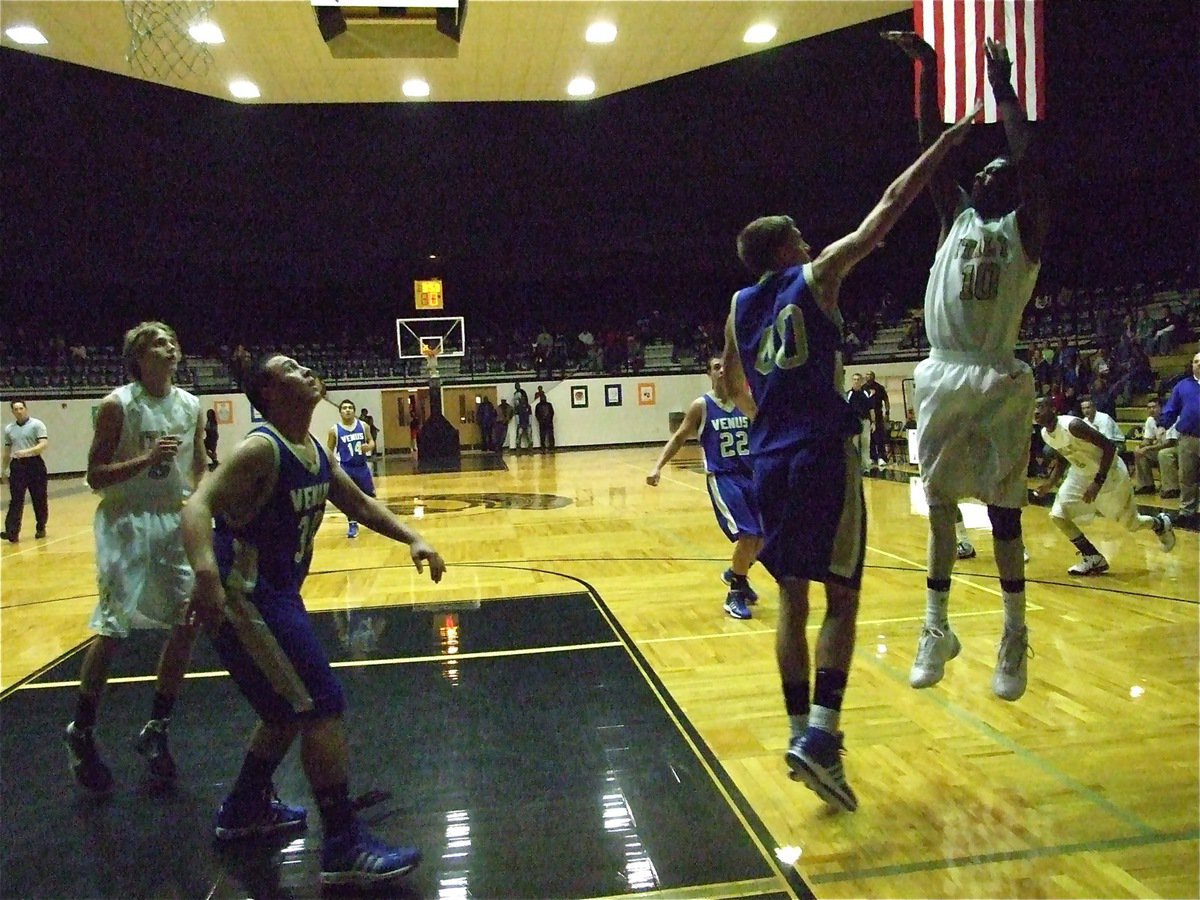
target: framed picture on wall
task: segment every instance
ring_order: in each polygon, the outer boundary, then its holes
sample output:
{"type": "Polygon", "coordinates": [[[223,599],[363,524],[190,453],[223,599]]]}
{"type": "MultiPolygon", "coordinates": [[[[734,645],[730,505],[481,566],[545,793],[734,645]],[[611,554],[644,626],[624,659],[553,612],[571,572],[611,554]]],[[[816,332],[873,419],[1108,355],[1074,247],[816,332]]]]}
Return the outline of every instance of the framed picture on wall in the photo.
{"type": "Polygon", "coordinates": [[[588,408],[588,387],[585,385],[575,385],[571,387],[571,408],[588,408]]]}
{"type": "Polygon", "coordinates": [[[257,423],[265,421],[265,417],[252,405],[250,407],[250,419],[252,423],[257,423]]]}
{"type": "Polygon", "coordinates": [[[656,404],[656,388],[654,383],[639,383],[637,387],[638,393],[638,404],[642,406],[651,406],[656,404]]]}
{"type": "Polygon", "coordinates": [[[605,386],[605,403],[606,407],[618,407],[622,405],[622,386],[619,384],[609,384],[605,386]]]}
{"type": "Polygon", "coordinates": [[[224,400],[219,400],[213,402],[213,408],[216,418],[218,425],[228,425],[233,423],[233,405],[232,401],[224,400]]]}

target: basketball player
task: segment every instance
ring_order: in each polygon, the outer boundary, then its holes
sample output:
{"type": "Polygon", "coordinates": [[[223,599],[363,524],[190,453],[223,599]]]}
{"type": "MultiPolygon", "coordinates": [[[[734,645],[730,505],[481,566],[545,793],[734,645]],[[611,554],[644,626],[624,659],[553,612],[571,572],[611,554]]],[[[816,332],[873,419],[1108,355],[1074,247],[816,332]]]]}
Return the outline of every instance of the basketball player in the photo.
{"type": "Polygon", "coordinates": [[[725,381],[721,357],[709,359],[710,390],[693,401],[679,427],[663,448],[646,481],[651,487],[659,484],[662,469],[677,453],[689,437],[698,437],[707,476],[708,493],[719,525],[729,540],[735,543],[731,564],[722,576],[729,588],[724,607],[727,614],[736,619],[749,619],[753,616],[748,606],[759,599],[748,581],[748,572],[756,559],[762,543],[762,529],[753,492],[753,476],[749,461],[749,418],[731,401],[725,381]]]}
{"type": "Polygon", "coordinates": [[[740,410],[757,410],[750,431],[750,449],[764,535],[760,559],[781,586],[776,651],[791,735],[786,761],[794,775],[830,804],[853,812],[858,801],[847,783],[840,759],[839,716],[853,652],[866,529],[860,460],[852,441],[860,426],[841,392],[842,317],[838,305],[841,282],[885,237],[953,145],[964,139],[977,106],[898,177],[860,226],[815,256],[789,216],[770,216],[753,221],[738,235],[738,254],[757,283],[736,293],[732,299],[722,361],[732,398],[740,410]],[[816,676],[810,711],[809,653],[806,635],[809,581],[825,583],[826,613],[816,644],[816,676]]]}
{"type": "Polygon", "coordinates": [[[259,717],[241,771],[216,816],[215,835],[220,841],[297,831],[307,825],[307,811],[274,798],[272,775],[298,735],[303,768],[317,801],[324,825],[320,879],[325,884],[372,885],[404,875],[421,861],[418,849],[389,847],[370,835],[357,818],[350,798],[347,738],[343,723],[345,697],[327,659],[301,596],[326,501],[379,533],[407,545],[419,573],[427,562],[435,583],[446,569],[438,552],[376,500],[365,495],[310,434],[313,411],[324,395],[324,384],[308,369],[283,354],[263,357],[235,375],[250,401],[267,420],[247,436],[191,499],[183,514],[184,543],[197,575],[192,617],[208,625],[219,657],[259,717]]]}
{"type": "Polygon", "coordinates": [[[122,355],[134,380],[110,393],[100,404],[88,458],[87,482],[100,496],[94,522],[99,599],[89,625],[96,634],[83,659],[74,719],[67,726],[65,740],[72,774],[79,786],[96,795],[107,795],[113,788],[113,775],[100,756],[92,733],[112,662],[132,629],[158,628],[170,631],[159,661],[151,716],[134,745],[147,760],[152,777],[166,782],[175,778],[178,770],[168,747],[167,728],[190,657],[196,630],[185,622],[185,609],[193,588],[193,577],[180,536],[181,508],[205,471],[204,422],[197,397],[172,384],[182,354],[174,330],[160,322],[144,322],[126,332],[122,355]]]}
{"type": "MultiPolygon", "coordinates": [[[[348,398],[339,403],[340,422],[331,427],[327,436],[327,446],[330,453],[363,493],[370,497],[376,497],[370,463],[375,446],[371,432],[357,416],[355,403],[348,398]]],[[[347,537],[352,539],[358,536],[358,522],[349,520],[347,537]]]]}
{"type": "Polygon", "coordinates": [[[1042,428],[1041,434],[1047,445],[1056,451],[1050,474],[1035,490],[1040,495],[1049,495],[1066,473],[1066,479],[1057,490],[1050,519],[1077,548],[1083,559],[1068,569],[1068,574],[1080,576],[1101,574],[1109,568],[1107,560],[1077,526],[1092,519],[1097,511],[1133,532],[1149,528],[1157,535],[1164,553],[1174,549],[1176,541],[1170,517],[1165,513],[1148,516],[1138,514],[1132,483],[1125,464],[1118,455],[1116,444],[1085,420],[1074,416],[1056,414],[1049,399],[1042,396],[1035,403],[1035,419],[1042,428]]]}
{"type": "MultiPolygon", "coordinates": [[[[930,687],[942,679],[946,662],[958,655],[962,646],[949,626],[948,609],[951,578],[956,555],[956,503],[972,496],[987,504],[1005,612],[1005,624],[992,684],[995,695],[1013,702],[1026,690],[1028,646],[1021,511],[1026,501],[1026,480],[1034,389],[1032,369],[1014,355],[1022,314],[1036,283],[1048,220],[1044,186],[1028,122],[1010,83],[1011,64],[1004,46],[989,38],[985,50],[988,79],[1002,118],[1011,156],[994,158],[976,176],[969,196],[954,181],[948,166],[938,169],[929,184],[942,227],[925,297],[925,322],[932,353],[915,368],[919,463],[929,508],[930,525],[926,617],[909,680],[914,688],[930,687]]],[[[884,34],[921,63],[919,130],[923,144],[939,129],[936,96],[937,56],[931,47],[911,32],[884,34]]]]}

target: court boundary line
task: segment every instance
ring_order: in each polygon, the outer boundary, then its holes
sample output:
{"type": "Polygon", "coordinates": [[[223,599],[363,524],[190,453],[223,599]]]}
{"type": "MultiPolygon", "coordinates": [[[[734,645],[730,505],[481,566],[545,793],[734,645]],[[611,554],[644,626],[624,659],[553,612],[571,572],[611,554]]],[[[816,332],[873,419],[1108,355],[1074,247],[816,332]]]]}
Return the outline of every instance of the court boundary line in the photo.
{"type": "Polygon", "coordinates": [[[822,876],[809,876],[815,884],[829,884],[860,879],[869,879],[931,871],[966,868],[973,866],[1030,859],[1067,856],[1091,852],[1106,852],[1131,848],[1200,840],[1200,828],[1176,832],[1136,835],[1069,844],[1053,845],[1010,851],[1003,851],[937,860],[931,859],[910,863],[828,873],[822,876]]]}

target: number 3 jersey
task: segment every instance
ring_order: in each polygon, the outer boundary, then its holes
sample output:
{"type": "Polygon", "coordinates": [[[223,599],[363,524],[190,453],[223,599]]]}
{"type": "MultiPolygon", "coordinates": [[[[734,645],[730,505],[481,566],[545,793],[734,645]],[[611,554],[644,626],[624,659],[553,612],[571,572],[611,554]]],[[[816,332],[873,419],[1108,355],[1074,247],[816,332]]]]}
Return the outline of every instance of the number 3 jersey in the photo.
{"type": "Polygon", "coordinates": [[[805,442],[858,434],[858,422],[842,394],[842,321],[836,306],[828,313],[818,305],[809,282],[809,265],[767,274],[757,285],[737,291],[732,300],[734,327],[739,356],[758,412],[750,431],[751,455],[792,449],[805,442]]]}
{"type": "Polygon", "coordinates": [[[715,475],[736,474],[748,476],[752,473],[749,462],[749,419],[730,401],[724,404],[711,393],[704,394],[705,408],[705,417],[700,426],[698,437],[706,473],[715,475]]]}
{"type": "Polygon", "coordinates": [[[970,206],[959,212],[934,259],[927,285],[924,307],[925,323],[931,349],[1010,357],[1016,345],[1023,311],[1033,292],[1041,264],[1029,260],[1022,245],[1015,211],[997,220],[985,220],[970,206]]]}
{"type": "Polygon", "coordinates": [[[120,404],[122,411],[122,430],[113,461],[122,461],[140,457],[163,436],[174,436],[180,440],[174,459],[145,468],[123,481],[98,490],[102,506],[117,514],[125,510],[179,511],[190,492],[199,417],[199,400],[189,392],[173,385],[164,397],[155,397],[138,381],[119,386],[111,395],[120,404]]]}
{"type": "Polygon", "coordinates": [[[214,546],[223,583],[229,589],[260,596],[282,595],[297,596],[308,572],[313,550],[313,541],[322,519],[331,479],[330,461],[323,447],[309,436],[304,448],[293,444],[267,424],[250,431],[250,436],[259,435],[271,442],[277,458],[277,479],[269,498],[248,522],[237,526],[220,516],[216,520],[214,546]],[[314,462],[304,461],[297,452],[312,448],[315,452],[314,462]]]}

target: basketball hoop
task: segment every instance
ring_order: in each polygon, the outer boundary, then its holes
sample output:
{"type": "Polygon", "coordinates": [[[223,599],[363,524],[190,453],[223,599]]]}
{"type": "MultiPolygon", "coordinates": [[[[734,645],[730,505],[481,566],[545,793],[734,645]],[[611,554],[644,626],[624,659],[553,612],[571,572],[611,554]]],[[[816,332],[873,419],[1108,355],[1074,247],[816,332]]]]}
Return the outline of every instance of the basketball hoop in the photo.
{"type": "Polygon", "coordinates": [[[426,372],[428,376],[433,377],[438,375],[437,359],[441,352],[440,346],[422,341],[420,348],[420,353],[426,360],[426,372]]]}

